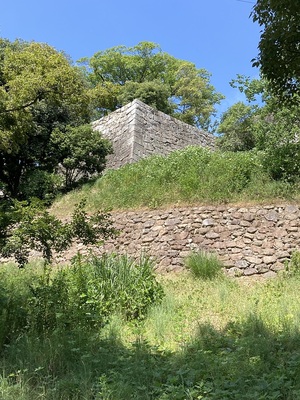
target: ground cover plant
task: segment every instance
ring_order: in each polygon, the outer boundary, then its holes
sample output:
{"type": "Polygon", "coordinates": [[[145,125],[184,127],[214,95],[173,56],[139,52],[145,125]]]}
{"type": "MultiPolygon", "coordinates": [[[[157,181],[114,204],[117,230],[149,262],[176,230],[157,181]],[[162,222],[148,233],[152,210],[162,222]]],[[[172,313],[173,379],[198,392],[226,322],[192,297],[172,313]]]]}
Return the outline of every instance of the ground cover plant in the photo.
{"type": "MultiPolygon", "coordinates": [[[[83,325],[86,316],[77,308],[81,323],[71,326],[67,317],[63,328],[48,329],[37,335],[33,328],[26,331],[26,324],[14,325],[14,332],[2,342],[0,364],[0,398],[25,400],[48,399],[83,399],[88,400],[99,399],[183,399],[300,399],[300,374],[299,295],[298,256],[294,256],[293,262],[286,275],[270,280],[230,280],[222,276],[209,280],[195,279],[190,272],[157,277],[166,295],[150,307],[144,318],[136,320],[131,319],[119,309],[113,312],[105,325],[89,325],[87,332],[83,325]]],[[[28,283],[40,280],[37,265],[19,271],[12,265],[1,269],[1,282],[6,291],[1,291],[1,322],[6,318],[3,305],[6,301],[10,311],[10,320],[19,321],[20,315],[25,314],[28,302],[24,301],[29,292],[28,283]]],[[[63,323],[59,312],[55,317],[63,323]]],[[[74,272],[80,282],[80,274],[74,272]]],[[[80,295],[79,301],[86,301],[80,295]]]]}
{"type": "Polygon", "coordinates": [[[199,147],[190,147],[173,153],[166,157],[160,156],[154,156],[126,166],[118,170],[109,171],[95,182],[85,185],[82,189],[74,191],[58,200],[53,206],[53,211],[59,215],[64,215],[70,211],[71,206],[79,202],[81,198],[88,198],[87,207],[92,211],[105,208],[120,209],[143,207],[154,207],[179,204],[245,202],[254,202],[275,201],[279,199],[299,199],[299,184],[272,180],[262,163],[260,154],[253,152],[211,152],[207,149],[199,147]]]}
{"type": "Polygon", "coordinates": [[[206,252],[202,250],[198,251],[193,251],[186,257],[185,262],[185,267],[190,270],[194,277],[198,278],[207,279],[213,279],[219,276],[222,270],[223,266],[222,262],[218,258],[216,254],[206,252]]]}

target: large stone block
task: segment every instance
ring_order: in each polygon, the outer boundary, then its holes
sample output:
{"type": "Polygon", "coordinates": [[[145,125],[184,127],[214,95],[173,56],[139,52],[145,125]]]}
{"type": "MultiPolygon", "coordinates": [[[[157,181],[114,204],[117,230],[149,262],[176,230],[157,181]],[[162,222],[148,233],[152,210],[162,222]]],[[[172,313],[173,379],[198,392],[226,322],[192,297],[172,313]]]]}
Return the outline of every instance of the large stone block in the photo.
{"type": "Polygon", "coordinates": [[[116,169],[128,163],[136,162],[143,158],[156,154],[162,155],[166,155],[173,151],[181,149],[191,145],[214,148],[214,136],[207,132],[200,130],[177,119],[171,117],[151,107],[136,99],[132,102],[104,117],[96,121],[92,124],[94,130],[101,132],[103,136],[112,142],[114,153],[108,157],[107,168],[116,169]]]}

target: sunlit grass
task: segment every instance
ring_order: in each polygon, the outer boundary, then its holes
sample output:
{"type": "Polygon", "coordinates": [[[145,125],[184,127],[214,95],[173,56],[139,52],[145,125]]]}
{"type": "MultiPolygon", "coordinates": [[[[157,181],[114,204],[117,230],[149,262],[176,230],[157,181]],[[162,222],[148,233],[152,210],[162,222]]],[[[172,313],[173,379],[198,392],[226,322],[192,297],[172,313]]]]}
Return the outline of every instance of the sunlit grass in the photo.
{"type": "MultiPolygon", "coordinates": [[[[43,400],[100,400],[155,399],[162,400],[206,398],[224,400],[257,399],[283,399],[292,400],[300,398],[300,280],[296,277],[279,276],[269,280],[262,278],[247,278],[231,279],[221,276],[211,280],[195,279],[189,271],[179,274],[167,274],[156,277],[164,288],[165,296],[162,301],[151,308],[145,320],[139,321],[128,321],[120,314],[114,313],[104,328],[90,331],[88,335],[79,329],[62,332],[51,332],[45,339],[24,333],[3,347],[0,360],[0,399],[43,400]]],[[[23,271],[13,270],[11,279],[17,291],[26,286],[27,278],[35,272],[28,270],[23,271]]]]}
{"type": "Polygon", "coordinates": [[[83,198],[87,198],[87,207],[92,211],[103,209],[112,209],[116,210],[148,207],[153,208],[173,205],[200,204],[211,204],[241,202],[251,203],[281,200],[299,200],[299,186],[271,180],[259,160],[259,156],[251,152],[231,153],[210,152],[209,150],[198,147],[191,147],[171,153],[168,157],[154,156],[123,167],[118,170],[108,171],[105,175],[94,182],[86,185],[62,197],[55,202],[52,209],[57,215],[64,216],[68,215],[76,203],[83,198]]]}

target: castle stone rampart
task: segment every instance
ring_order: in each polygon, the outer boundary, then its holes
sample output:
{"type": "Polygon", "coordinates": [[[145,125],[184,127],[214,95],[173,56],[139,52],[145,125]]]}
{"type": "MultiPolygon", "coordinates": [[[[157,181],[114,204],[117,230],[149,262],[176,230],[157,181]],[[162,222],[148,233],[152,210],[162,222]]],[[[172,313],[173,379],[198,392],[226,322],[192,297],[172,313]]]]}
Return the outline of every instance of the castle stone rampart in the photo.
{"type": "Polygon", "coordinates": [[[93,123],[93,128],[102,133],[104,137],[109,139],[113,143],[114,154],[108,157],[107,168],[118,168],[125,164],[135,162],[141,159],[155,154],[166,155],[173,151],[178,150],[191,145],[199,145],[205,147],[213,148],[214,144],[214,137],[207,132],[200,130],[177,119],[158,111],[136,99],[132,102],[93,123]]]}

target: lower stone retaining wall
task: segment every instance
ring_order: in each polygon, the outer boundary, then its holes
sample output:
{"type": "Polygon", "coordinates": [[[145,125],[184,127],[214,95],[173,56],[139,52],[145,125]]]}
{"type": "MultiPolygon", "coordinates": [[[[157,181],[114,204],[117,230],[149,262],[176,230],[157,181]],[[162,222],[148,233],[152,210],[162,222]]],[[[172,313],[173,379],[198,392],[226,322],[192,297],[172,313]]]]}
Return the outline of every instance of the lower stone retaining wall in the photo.
{"type": "Polygon", "coordinates": [[[288,204],[279,206],[230,207],[222,206],[206,206],[187,208],[178,208],[155,210],[121,212],[113,214],[116,228],[120,230],[120,235],[114,240],[110,240],[98,251],[125,253],[132,256],[138,256],[142,253],[146,253],[156,260],[158,271],[166,271],[181,270],[184,258],[193,250],[203,249],[217,253],[231,275],[242,275],[265,274],[271,276],[284,267],[284,262],[289,259],[292,252],[300,247],[300,211],[297,205],[288,204]]]}
{"type": "MultiPolygon", "coordinates": [[[[92,250],[99,254],[112,252],[137,257],[144,253],[152,257],[156,263],[157,272],[170,271],[180,271],[183,267],[185,257],[193,250],[204,250],[216,253],[223,262],[229,274],[233,276],[261,274],[265,276],[275,276],[276,272],[283,269],[285,261],[289,260],[293,251],[300,249],[300,206],[292,204],[278,206],[273,205],[263,206],[237,207],[217,206],[183,207],[169,209],[132,211],[112,213],[115,228],[121,232],[115,240],[107,240],[104,245],[92,250]]],[[[65,262],[74,256],[78,250],[85,255],[89,250],[80,242],[64,254],[56,259],[57,262],[65,262]]],[[[39,253],[32,253],[32,257],[38,257],[39,253]]],[[[0,262],[7,261],[0,258],[0,262]]]]}

